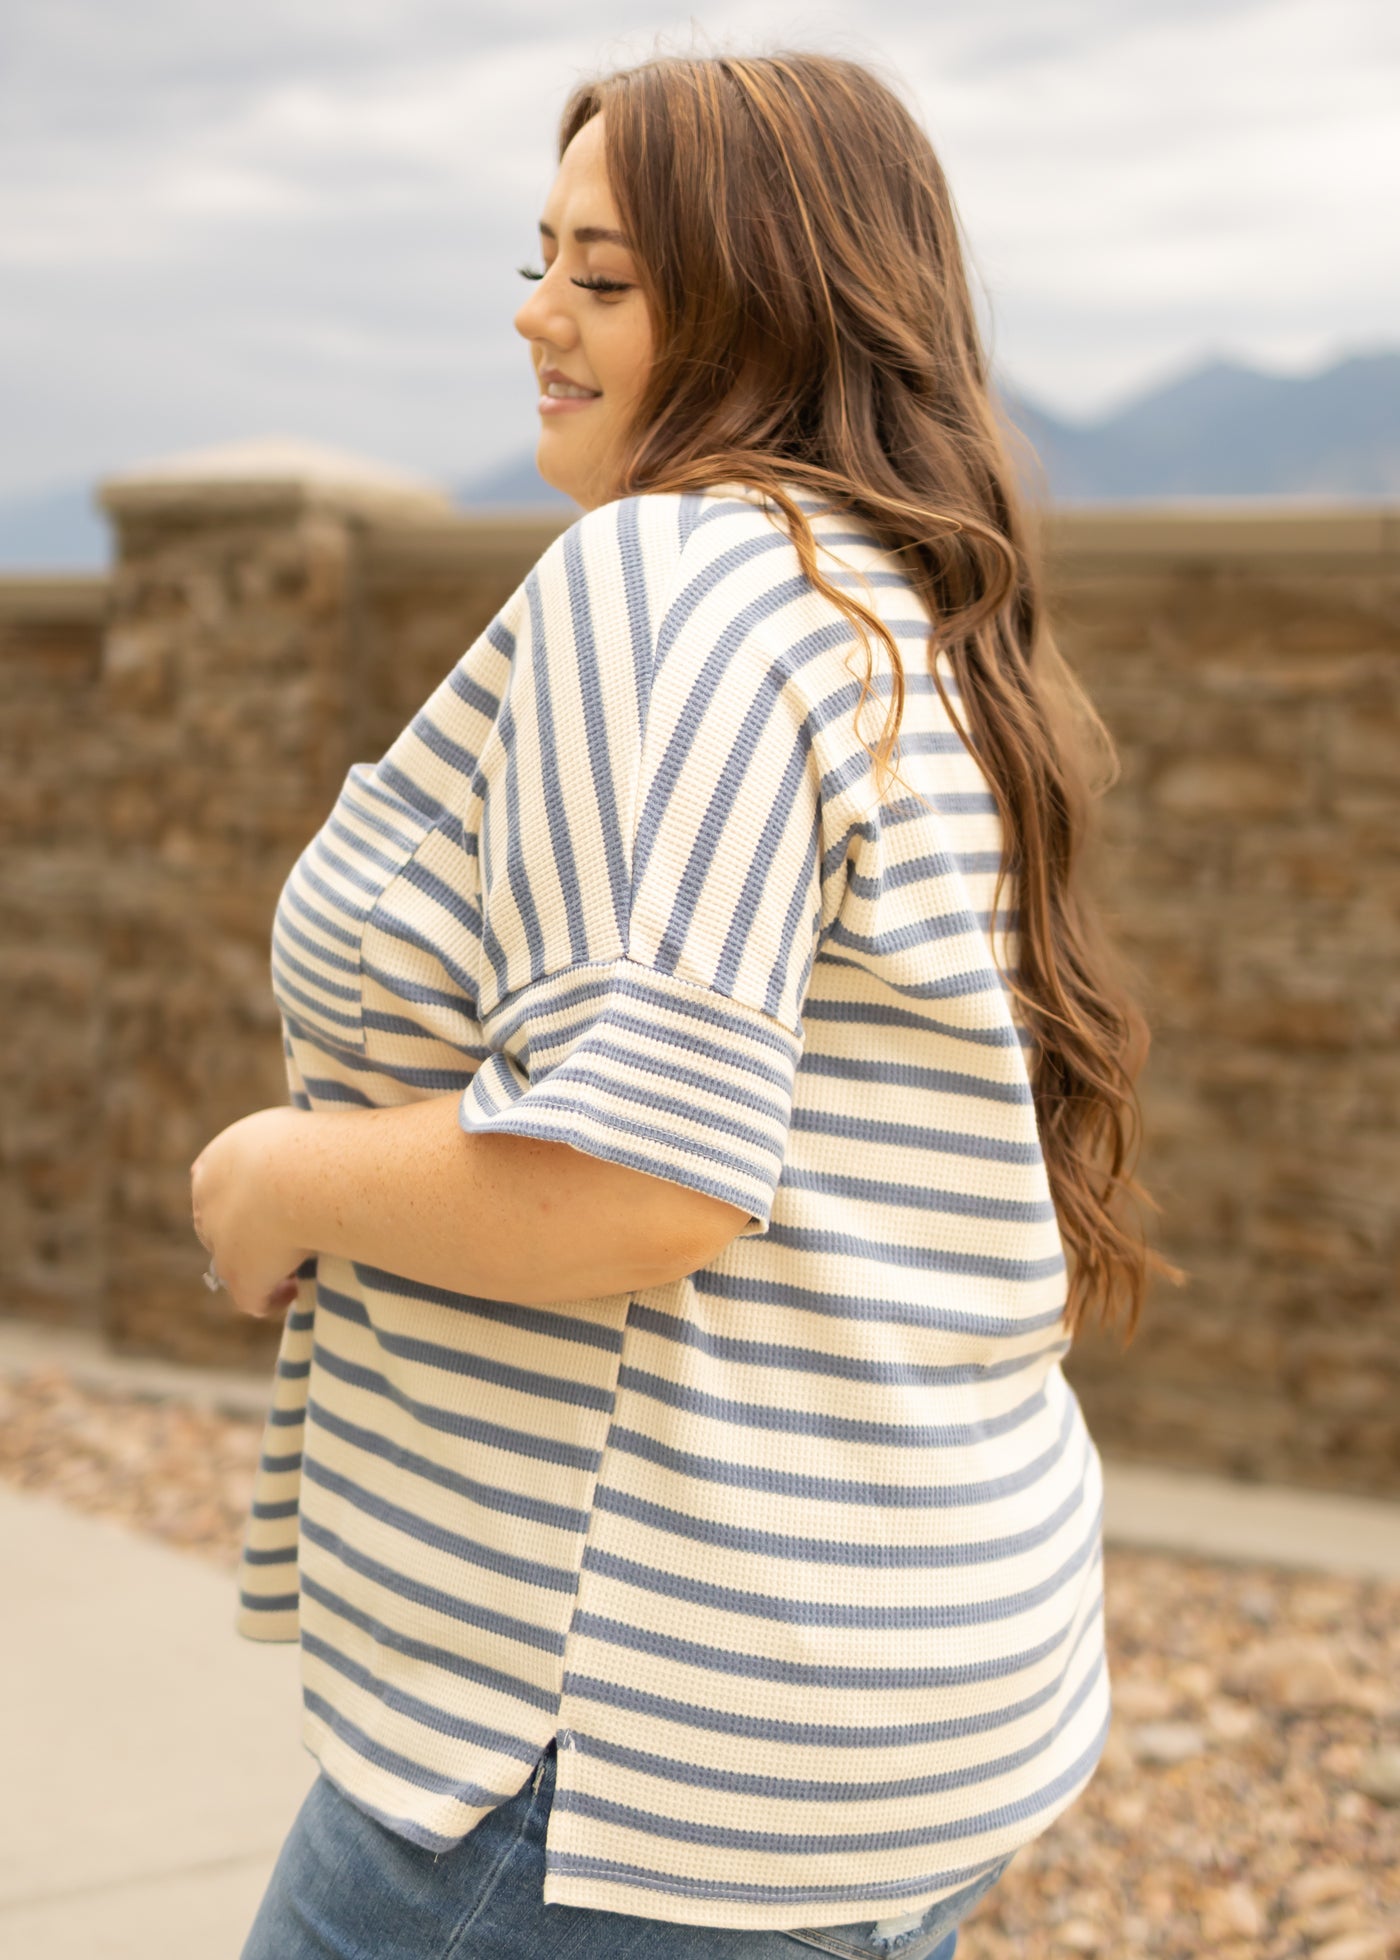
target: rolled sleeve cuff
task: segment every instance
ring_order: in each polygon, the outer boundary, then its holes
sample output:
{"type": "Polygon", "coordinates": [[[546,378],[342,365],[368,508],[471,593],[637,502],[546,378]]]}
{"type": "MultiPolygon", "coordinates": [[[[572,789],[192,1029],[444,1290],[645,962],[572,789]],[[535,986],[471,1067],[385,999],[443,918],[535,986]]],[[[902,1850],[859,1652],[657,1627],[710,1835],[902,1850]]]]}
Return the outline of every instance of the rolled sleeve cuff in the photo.
{"type": "Polygon", "coordinates": [[[679,1183],[748,1210],[751,1219],[738,1236],[756,1236],[766,1232],[787,1143],[801,1038],[774,1018],[729,998],[624,959],[605,965],[576,966],[533,984],[501,1002],[485,1030],[493,1050],[459,1098],[459,1124],[467,1133],[510,1132],[567,1144],[591,1155],[679,1183]]]}

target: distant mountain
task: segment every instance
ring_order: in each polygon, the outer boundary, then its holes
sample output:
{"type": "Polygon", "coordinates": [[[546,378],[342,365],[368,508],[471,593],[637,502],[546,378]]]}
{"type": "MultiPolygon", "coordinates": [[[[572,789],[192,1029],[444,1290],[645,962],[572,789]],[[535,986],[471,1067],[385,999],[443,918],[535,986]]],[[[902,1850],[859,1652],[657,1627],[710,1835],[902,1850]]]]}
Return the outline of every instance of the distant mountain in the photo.
{"type": "Polygon", "coordinates": [[[1212,361],[1144,395],[1108,417],[1089,423],[1068,422],[1007,391],[1001,395],[1005,411],[1035,449],[1057,502],[1110,501],[1186,496],[1250,496],[1385,497],[1400,494],[1400,351],[1351,356],[1314,375],[1280,378],[1225,360],[1212,361]]]}
{"type": "MultiPolygon", "coordinates": [[[[1011,445],[1018,470],[1037,494],[1042,470],[1049,495],[1062,504],[1218,496],[1400,497],[1400,350],[1353,354],[1312,375],[1281,378],[1229,360],[1212,360],[1145,393],[1108,416],[1086,422],[1064,419],[1004,385],[998,392],[1003,415],[1025,440],[1011,445]]],[[[87,484],[0,499],[0,571],[99,570],[109,562],[109,537],[87,484]]],[[[542,481],[528,452],[458,487],[457,499],[464,508],[518,508],[577,512],[578,506],[542,481]]]]}

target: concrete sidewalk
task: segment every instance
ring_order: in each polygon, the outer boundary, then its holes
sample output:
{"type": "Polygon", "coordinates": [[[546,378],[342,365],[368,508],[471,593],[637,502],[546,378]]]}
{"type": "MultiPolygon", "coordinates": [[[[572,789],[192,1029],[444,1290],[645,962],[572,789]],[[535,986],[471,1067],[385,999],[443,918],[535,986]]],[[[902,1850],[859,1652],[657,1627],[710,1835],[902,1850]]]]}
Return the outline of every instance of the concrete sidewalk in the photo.
{"type": "MultiPolygon", "coordinates": [[[[316,1770],[301,1742],[297,1648],[244,1641],[233,1631],[234,1575],[117,1525],[0,1485],[0,1550],[7,1578],[0,1725],[7,1772],[0,1784],[0,1953],[23,1960],[236,1960],[279,1848],[316,1770]]],[[[1106,1474],[1106,1538],[1122,1545],[1400,1580],[1400,1504],[1226,1482],[1108,1461],[1106,1474]]],[[[94,1342],[0,1325],[0,1373],[58,1364],[84,1382],[262,1411],[270,1384],[102,1355],[94,1342]]]]}
{"type": "Polygon", "coordinates": [[[249,1643],[233,1632],[233,1575],[111,1523],[0,1485],[0,1550],[6,1575],[0,1724],[6,1768],[0,1784],[0,1954],[28,1960],[236,1960],[282,1841],[316,1769],[301,1742],[297,1648],[249,1643]]]}

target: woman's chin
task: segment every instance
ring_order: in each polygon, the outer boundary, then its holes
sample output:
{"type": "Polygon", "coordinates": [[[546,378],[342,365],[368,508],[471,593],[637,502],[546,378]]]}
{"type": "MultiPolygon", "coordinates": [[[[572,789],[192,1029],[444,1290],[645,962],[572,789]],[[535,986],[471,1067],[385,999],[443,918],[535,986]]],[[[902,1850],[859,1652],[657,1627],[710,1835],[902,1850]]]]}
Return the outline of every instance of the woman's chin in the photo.
{"type": "Polygon", "coordinates": [[[550,488],[571,497],[584,510],[594,510],[617,494],[608,488],[616,476],[616,460],[602,429],[591,430],[584,442],[568,427],[550,427],[546,418],[535,449],[535,466],[550,488]]]}
{"type": "Polygon", "coordinates": [[[567,442],[559,439],[561,433],[546,427],[541,429],[535,459],[537,471],[546,484],[587,509],[596,500],[591,494],[593,472],[580,466],[580,459],[569,455],[567,442]]]}

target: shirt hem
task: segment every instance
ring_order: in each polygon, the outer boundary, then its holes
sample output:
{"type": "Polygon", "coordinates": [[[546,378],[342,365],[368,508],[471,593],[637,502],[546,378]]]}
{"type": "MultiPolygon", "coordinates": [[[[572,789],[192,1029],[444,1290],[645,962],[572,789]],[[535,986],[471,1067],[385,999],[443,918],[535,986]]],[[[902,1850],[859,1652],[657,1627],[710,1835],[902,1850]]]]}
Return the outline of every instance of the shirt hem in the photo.
{"type": "Polygon", "coordinates": [[[241,1637],[260,1644],[286,1644],[298,1642],[300,1637],[298,1608],[294,1608],[268,1613],[253,1611],[241,1606],[235,1614],[234,1631],[241,1637]]]}

